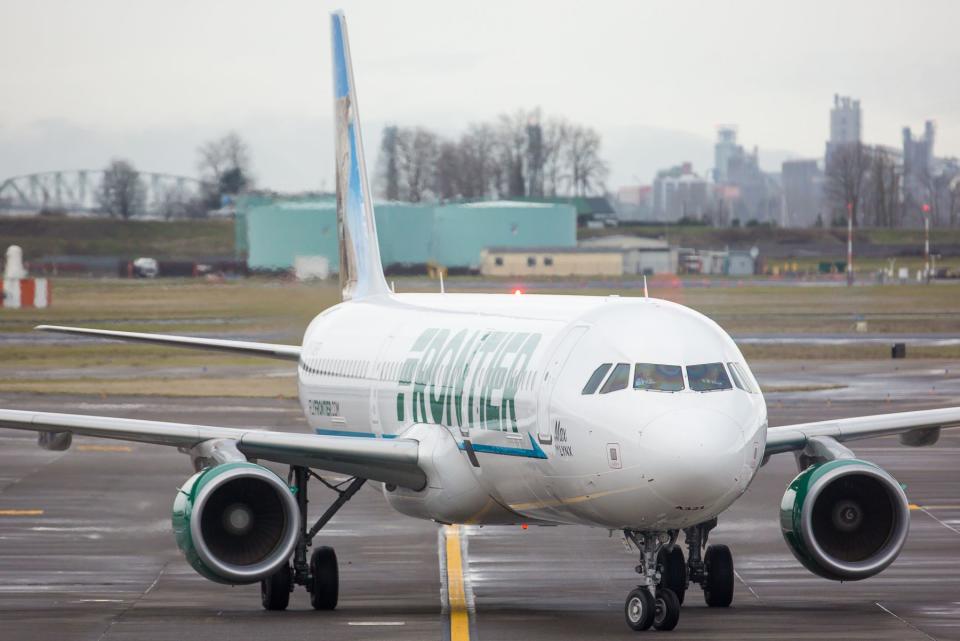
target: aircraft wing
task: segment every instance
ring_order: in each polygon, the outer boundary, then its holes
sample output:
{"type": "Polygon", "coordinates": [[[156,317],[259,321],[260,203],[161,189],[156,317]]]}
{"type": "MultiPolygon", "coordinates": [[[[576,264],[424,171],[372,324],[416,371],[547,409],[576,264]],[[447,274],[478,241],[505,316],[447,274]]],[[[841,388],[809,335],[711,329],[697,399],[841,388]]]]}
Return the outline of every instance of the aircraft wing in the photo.
{"type": "Polygon", "coordinates": [[[222,351],[287,360],[298,361],[301,353],[301,347],[258,342],[145,333],[45,325],[39,325],[35,329],[42,331],[89,336],[117,340],[148,343],[217,351],[222,351]]]}
{"type": "Polygon", "coordinates": [[[768,428],[765,455],[803,450],[812,437],[829,437],[841,442],[898,434],[902,444],[912,446],[931,445],[936,442],[941,428],[960,427],[960,407],[893,413],[781,426],[768,428]]]}
{"type": "Polygon", "coordinates": [[[391,439],[358,438],[277,432],[270,431],[95,416],[0,409],[0,427],[41,432],[65,433],[171,446],[187,449],[209,442],[230,441],[245,457],[320,469],[398,485],[419,490],[426,485],[426,476],[418,464],[419,441],[401,438],[391,439]]]}

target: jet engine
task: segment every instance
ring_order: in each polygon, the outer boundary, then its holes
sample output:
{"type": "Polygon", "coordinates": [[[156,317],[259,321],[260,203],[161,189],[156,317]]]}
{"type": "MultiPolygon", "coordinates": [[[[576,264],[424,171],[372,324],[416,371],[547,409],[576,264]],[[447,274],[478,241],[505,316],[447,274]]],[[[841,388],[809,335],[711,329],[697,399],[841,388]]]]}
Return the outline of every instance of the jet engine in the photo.
{"type": "Polygon", "coordinates": [[[783,536],[795,557],[811,572],[831,580],[861,580],[875,575],[891,564],[899,554],[907,538],[910,517],[907,499],[899,483],[885,471],[872,463],[850,458],[832,460],[808,467],[792,481],[782,499],[780,521],[783,536]]]}
{"type": "Polygon", "coordinates": [[[291,490],[286,483],[270,470],[250,462],[232,462],[209,467],[192,476],[178,491],[173,505],[172,522],[177,544],[195,570],[207,579],[226,584],[243,584],[256,582],[274,573],[289,560],[299,535],[300,517],[297,503],[291,490]]]}

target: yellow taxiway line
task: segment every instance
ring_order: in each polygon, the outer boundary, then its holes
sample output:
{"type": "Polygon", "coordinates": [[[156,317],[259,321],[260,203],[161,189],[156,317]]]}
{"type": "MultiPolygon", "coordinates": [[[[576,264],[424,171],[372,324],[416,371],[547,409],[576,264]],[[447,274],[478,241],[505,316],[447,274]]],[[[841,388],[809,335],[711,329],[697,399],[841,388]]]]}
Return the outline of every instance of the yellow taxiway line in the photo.
{"type": "Polygon", "coordinates": [[[444,531],[446,560],[447,594],[450,622],[450,641],[469,641],[470,637],[469,614],[468,612],[461,550],[460,527],[457,525],[446,526],[444,531]]]}
{"type": "Polygon", "coordinates": [[[44,509],[0,509],[0,516],[40,516],[44,514],[44,509]]]}
{"type": "Polygon", "coordinates": [[[124,445],[80,445],[76,447],[78,451],[87,452],[132,452],[132,447],[124,445]]]}

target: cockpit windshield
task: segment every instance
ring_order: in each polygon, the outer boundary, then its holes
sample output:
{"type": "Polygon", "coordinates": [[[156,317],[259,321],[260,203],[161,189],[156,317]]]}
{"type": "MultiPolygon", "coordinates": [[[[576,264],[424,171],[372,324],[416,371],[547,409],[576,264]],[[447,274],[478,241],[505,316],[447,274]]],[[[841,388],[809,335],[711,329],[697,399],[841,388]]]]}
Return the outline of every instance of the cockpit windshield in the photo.
{"type": "Polygon", "coordinates": [[[599,366],[592,374],[582,390],[582,395],[589,395],[594,393],[597,389],[608,371],[612,367],[612,363],[604,363],[599,366]]]}
{"type": "Polygon", "coordinates": [[[693,391],[702,392],[725,390],[732,389],[732,384],[722,363],[717,362],[715,363],[710,363],[687,366],[687,376],[690,387],[693,391]]]}
{"type": "Polygon", "coordinates": [[[643,390],[667,392],[677,392],[685,389],[681,366],[646,363],[637,363],[634,374],[633,385],[634,390],[643,390]]]}
{"type": "Polygon", "coordinates": [[[600,394],[605,394],[624,389],[626,389],[629,383],[630,365],[627,363],[618,363],[614,368],[612,372],[600,390],[600,394]]]}

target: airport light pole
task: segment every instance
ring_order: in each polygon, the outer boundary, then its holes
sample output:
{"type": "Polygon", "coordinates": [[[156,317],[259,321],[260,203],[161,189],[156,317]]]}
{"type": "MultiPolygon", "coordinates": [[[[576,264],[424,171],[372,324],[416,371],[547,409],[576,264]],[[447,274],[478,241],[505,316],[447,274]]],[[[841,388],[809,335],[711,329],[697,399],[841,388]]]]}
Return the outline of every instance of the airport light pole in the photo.
{"type": "Polygon", "coordinates": [[[930,205],[927,203],[923,203],[922,208],[924,219],[924,230],[925,234],[924,245],[924,282],[929,283],[930,279],[930,258],[929,235],[930,205]]]}
{"type": "Polygon", "coordinates": [[[846,268],[847,280],[847,285],[852,286],[854,281],[853,264],[853,234],[852,217],[853,203],[848,201],[847,206],[847,229],[848,233],[847,244],[847,264],[846,268]]]}

